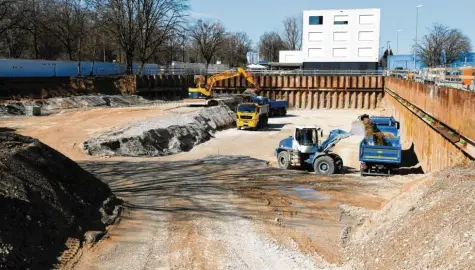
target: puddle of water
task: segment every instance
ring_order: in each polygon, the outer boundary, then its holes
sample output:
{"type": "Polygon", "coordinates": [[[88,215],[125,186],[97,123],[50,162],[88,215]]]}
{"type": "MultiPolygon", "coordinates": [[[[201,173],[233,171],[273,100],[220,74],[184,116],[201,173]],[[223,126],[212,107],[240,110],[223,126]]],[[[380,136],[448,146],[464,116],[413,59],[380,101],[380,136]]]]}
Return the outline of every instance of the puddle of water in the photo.
{"type": "Polygon", "coordinates": [[[279,188],[280,192],[283,194],[291,196],[296,196],[302,199],[310,201],[328,201],[330,200],[330,196],[324,194],[314,189],[304,187],[300,186],[290,188],[284,187],[279,188]]]}

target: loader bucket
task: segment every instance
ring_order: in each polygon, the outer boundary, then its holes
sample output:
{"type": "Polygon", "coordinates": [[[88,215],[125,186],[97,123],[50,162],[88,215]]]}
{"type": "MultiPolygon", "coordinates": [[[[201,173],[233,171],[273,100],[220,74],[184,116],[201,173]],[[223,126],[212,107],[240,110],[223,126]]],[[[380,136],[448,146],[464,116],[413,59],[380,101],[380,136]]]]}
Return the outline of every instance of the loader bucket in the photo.
{"type": "Polygon", "coordinates": [[[352,124],[350,132],[351,134],[359,136],[365,136],[365,129],[364,125],[362,121],[357,120],[353,122],[352,123],[352,124]]]}

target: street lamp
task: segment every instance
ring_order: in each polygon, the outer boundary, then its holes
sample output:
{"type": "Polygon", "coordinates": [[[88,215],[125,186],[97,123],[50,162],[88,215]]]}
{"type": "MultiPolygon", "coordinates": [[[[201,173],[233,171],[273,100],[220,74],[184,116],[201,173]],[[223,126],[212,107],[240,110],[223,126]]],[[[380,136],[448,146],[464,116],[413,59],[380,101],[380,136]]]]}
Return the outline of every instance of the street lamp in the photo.
{"type": "Polygon", "coordinates": [[[397,31],[397,47],[396,54],[398,54],[399,50],[399,32],[403,31],[400,29],[398,30],[397,31]]]}
{"type": "Polygon", "coordinates": [[[416,69],[416,51],[418,44],[418,12],[419,8],[423,7],[423,5],[419,5],[417,6],[416,7],[416,36],[415,40],[414,57],[414,69],[416,69]]]}

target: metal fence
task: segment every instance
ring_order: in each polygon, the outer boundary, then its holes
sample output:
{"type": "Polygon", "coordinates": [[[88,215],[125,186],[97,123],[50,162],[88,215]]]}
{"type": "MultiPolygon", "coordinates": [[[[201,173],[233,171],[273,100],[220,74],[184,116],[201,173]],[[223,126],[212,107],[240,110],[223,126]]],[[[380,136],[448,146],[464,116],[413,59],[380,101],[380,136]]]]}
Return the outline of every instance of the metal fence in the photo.
{"type": "Polygon", "coordinates": [[[395,77],[402,79],[414,81],[427,84],[434,84],[440,86],[454,88],[462,90],[475,91],[475,67],[464,67],[460,68],[428,68],[420,70],[394,70],[386,71],[386,76],[395,77]]]}

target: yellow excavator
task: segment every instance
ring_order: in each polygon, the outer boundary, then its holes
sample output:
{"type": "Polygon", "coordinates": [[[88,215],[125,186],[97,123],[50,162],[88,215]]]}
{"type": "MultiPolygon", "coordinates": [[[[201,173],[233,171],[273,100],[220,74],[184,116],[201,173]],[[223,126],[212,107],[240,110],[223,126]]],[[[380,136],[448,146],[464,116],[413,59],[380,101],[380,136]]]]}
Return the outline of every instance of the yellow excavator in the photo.
{"type": "Polygon", "coordinates": [[[253,76],[242,68],[237,68],[237,71],[233,70],[229,70],[209,77],[205,86],[205,76],[201,75],[195,76],[196,88],[189,88],[188,94],[188,98],[184,99],[184,102],[190,105],[194,105],[217,106],[220,102],[229,103],[234,103],[238,101],[240,96],[241,100],[244,97],[241,95],[229,95],[225,96],[217,97],[213,94],[213,88],[215,83],[219,81],[240,76],[242,75],[255,89],[248,89],[244,92],[244,96],[255,96],[254,91],[261,89],[255,81],[253,76]]]}

